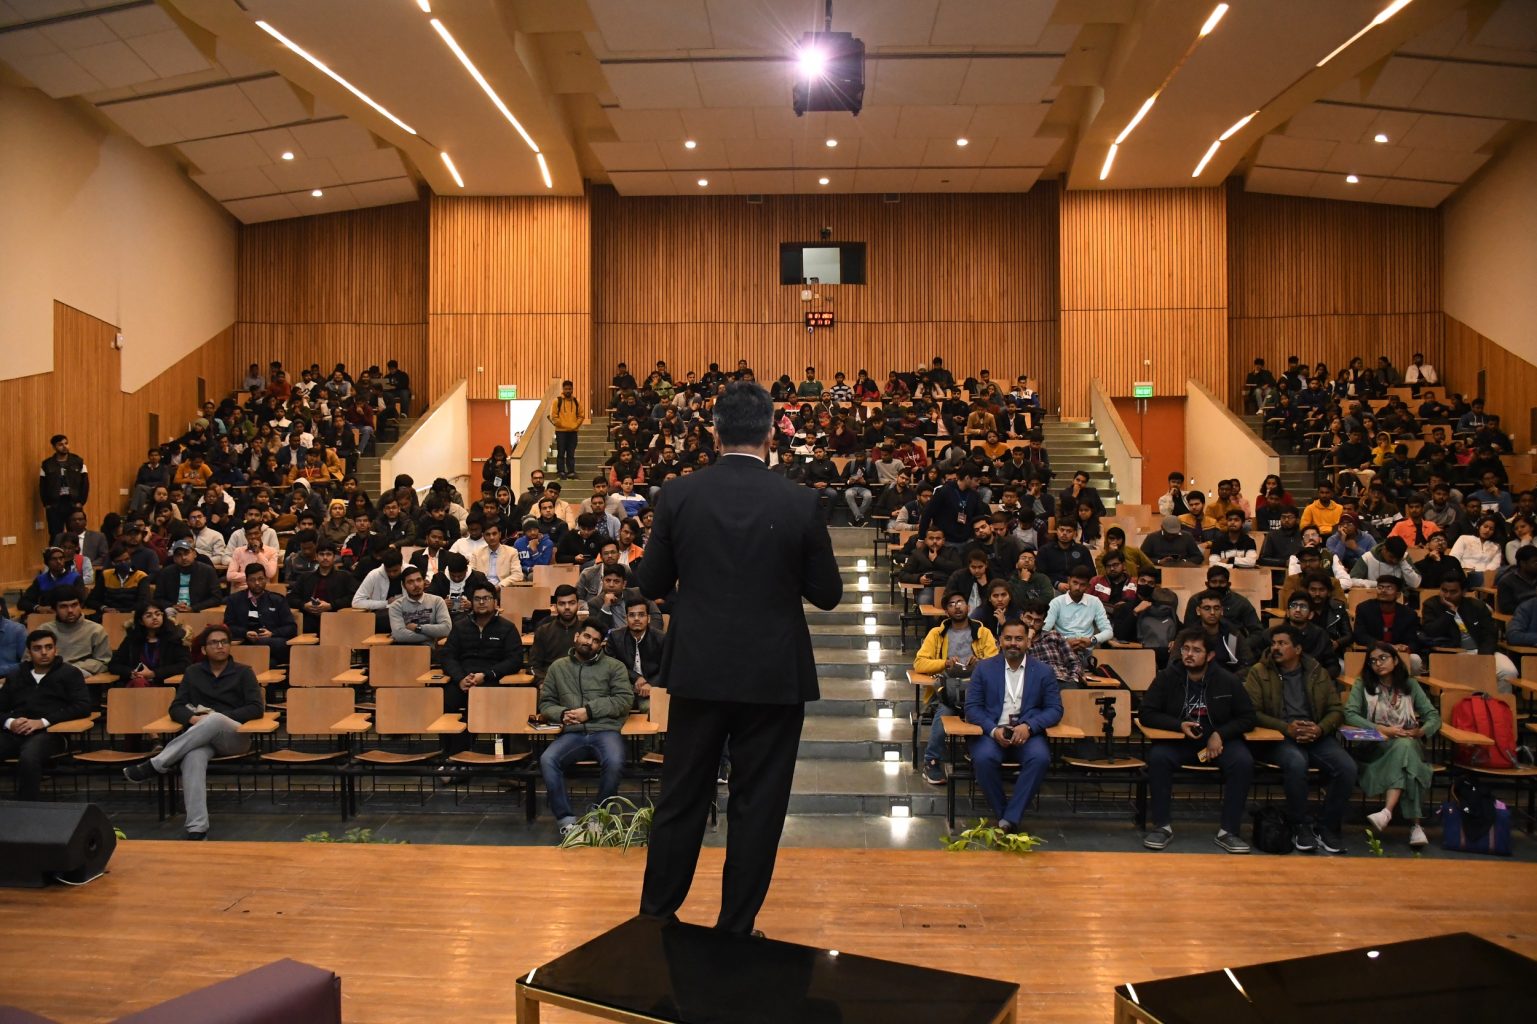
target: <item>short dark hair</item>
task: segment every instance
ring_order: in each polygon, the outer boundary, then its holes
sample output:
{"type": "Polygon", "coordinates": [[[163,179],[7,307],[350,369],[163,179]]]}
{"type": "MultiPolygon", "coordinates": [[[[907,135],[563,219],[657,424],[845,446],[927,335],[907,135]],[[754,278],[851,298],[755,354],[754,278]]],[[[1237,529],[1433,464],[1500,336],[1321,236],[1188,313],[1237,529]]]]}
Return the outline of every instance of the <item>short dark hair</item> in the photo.
{"type": "Polygon", "coordinates": [[[724,392],[714,405],[713,415],[715,429],[722,447],[749,447],[761,445],[767,440],[772,429],[774,406],[767,392],[754,382],[736,381],[727,385],[724,392]]]}
{"type": "Polygon", "coordinates": [[[1049,611],[1049,607],[1047,603],[1037,598],[1028,599],[1019,605],[1020,614],[1041,615],[1046,615],[1049,611]]]}
{"type": "Polygon", "coordinates": [[[557,601],[562,598],[570,596],[572,597],[577,596],[578,593],[575,587],[569,584],[561,584],[555,588],[552,594],[552,601],[557,601]]]}
{"type": "Polygon", "coordinates": [[[618,563],[614,563],[605,567],[601,575],[604,578],[613,577],[628,578],[628,571],[625,566],[618,563]]]}
{"type": "Polygon", "coordinates": [[[1302,646],[1302,632],[1289,623],[1284,622],[1281,624],[1270,629],[1272,639],[1278,636],[1285,636],[1289,638],[1292,643],[1300,649],[1302,646]]]}
{"type": "Polygon", "coordinates": [[[1208,600],[1215,601],[1220,605],[1224,603],[1223,595],[1220,592],[1209,589],[1205,589],[1195,596],[1195,604],[1196,608],[1208,600]]]}
{"type": "Polygon", "coordinates": [[[391,568],[402,565],[403,560],[402,555],[398,548],[388,548],[381,555],[379,559],[381,565],[387,568],[391,568]]]}
{"type": "Polygon", "coordinates": [[[444,558],[444,565],[447,570],[457,572],[465,571],[468,567],[468,560],[463,554],[456,552],[451,552],[444,558]]]}
{"type": "Polygon", "coordinates": [[[25,641],[27,646],[44,639],[53,640],[57,645],[57,639],[54,633],[48,630],[39,628],[31,631],[27,633],[25,641]]]}
{"type": "Polygon", "coordinates": [[[597,633],[600,638],[606,638],[607,632],[599,619],[591,618],[582,623],[578,628],[577,632],[590,631],[597,633]]]}
{"type": "Polygon", "coordinates": [[[420,575],[424,576],[425,574],[421,568],[413,563],[406,566],[403,570],[400,577],[403,583],[408,578],[414,575],[420,575]]]}
{"type": "Polygon", "coordinates": [[[1072,579],[1090,579],[1094,576],[1092,571],[1087,565],[1078,565],[1068,572],[1068,577],[1072,579]]]}
{"type": "Polygon", "coordinates": [[[649,608],[649,601],[644,596],[637,592],[627,597],[624,606],[627,611],[632,607],[641,606],[649,608]]]}
{"type": "Polygon", "coordinates": [[[79,602],[83,601],[81,588],[71,585],[56,586],[50,591],[53,605],[71,602],[79,602]]]}
{"type": "Polygon", "coordinates": [[[1176,649],[1190,643],[1199,642],[1208,653],[1212,652],[1211,642],[1204,630],[1199,627],[1185,628],[1177,633],[1173,641],[1176,649]]]}
{"type": "Polygon", "coordinates": [[[485,581],[477,581],[467,588],[467,596],[473,597],[476,593],[487,592],[495,596],[497,595],[497,588],[487,580],[485,581]]]}

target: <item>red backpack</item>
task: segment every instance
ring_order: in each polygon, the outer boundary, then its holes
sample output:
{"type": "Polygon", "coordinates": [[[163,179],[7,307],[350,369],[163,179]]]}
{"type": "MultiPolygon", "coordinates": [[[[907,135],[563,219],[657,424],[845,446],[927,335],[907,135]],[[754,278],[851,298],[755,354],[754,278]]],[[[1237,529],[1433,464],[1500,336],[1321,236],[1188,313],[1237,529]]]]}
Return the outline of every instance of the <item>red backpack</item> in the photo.
{"type": "Polygon", "coordinates": [[[1454,762],[1458,765],[1471,768],[1502,769],[1515,767],[1516,753],[1514,714],[1510,705],[1481,693],[1475,693],[1460,701],[1453,710],[1449,724],[1455,728],[1485,736],[1493,740],[1493,745],[1457,745],[1454,752],[1454,762]]]}

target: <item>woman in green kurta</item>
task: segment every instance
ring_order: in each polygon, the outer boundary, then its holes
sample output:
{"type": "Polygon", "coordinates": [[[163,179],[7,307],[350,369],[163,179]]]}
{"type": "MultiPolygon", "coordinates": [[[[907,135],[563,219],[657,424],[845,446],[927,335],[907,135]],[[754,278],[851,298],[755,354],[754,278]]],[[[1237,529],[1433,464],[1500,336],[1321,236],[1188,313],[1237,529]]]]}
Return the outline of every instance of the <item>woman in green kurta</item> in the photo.
{"type": "Polygon", "coordinates": [[[1417,849],[1428,844],[1422,825],[1422,799],[1429,790],[1433,774],[1422,741],[1435,733],[1441,725],[1438,710],[1416,681],[1411,678],[1397,651],[1385,642],[1371,646],[1361,677],[1351,689],[1345,710],[1345,720],[1349,726],[1374,729],[1386,738],[1383,742],[1356,743],[1353,750],[1361,764],[1359,784],[1368,795],[1385,797],[1383,808],[1367,817],[1374,830],[1384,833],[1397,807],[1411,824],[1409,844],[1417,849]]]}

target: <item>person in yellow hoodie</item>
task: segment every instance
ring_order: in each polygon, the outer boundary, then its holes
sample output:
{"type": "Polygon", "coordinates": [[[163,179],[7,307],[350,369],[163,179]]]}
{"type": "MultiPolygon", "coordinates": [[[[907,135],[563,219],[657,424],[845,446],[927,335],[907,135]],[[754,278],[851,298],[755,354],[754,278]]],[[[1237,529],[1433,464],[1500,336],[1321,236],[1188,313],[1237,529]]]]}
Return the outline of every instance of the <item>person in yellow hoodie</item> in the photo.
{"type": "Polygon", "coordinates": [[[936,785],[945,785],[946,777],[941,761],[944,749],[945,736],[941,720],[946,715],[960,716],[964,703],[965,686],[976,664],[999,653],[995,638],[986,626],[970,618],[967,595],[954,589],[944,594],[941,604],[946,619],[928,633],[914,660],[913,672],[934,677],[935,685],[931,693],[933,720],[922,771],[924,781],[936,785]]]}
{"type": "Polygon", "coordinates": [[[1300,528],[1305,529],[1311,525],[1317,527],[1322,535],[1326,538],[1334,531],[1344,510],[1340,504],[1334,501],[1334,485],[1326,480],[1319,483],[1317,491],[1317,498],[1306,506],[1301,517],[1300,528]]]}
{"type": "Polygon", "coordinates": [[[560,479],[575,479],[575,455],[579,429],[583,421],[583,414],[579,400],[574,396],[572,380],[563,380],[560,395],[556,399],[548,417],[556,432],[557,458],[557,472],[560,479]]]}

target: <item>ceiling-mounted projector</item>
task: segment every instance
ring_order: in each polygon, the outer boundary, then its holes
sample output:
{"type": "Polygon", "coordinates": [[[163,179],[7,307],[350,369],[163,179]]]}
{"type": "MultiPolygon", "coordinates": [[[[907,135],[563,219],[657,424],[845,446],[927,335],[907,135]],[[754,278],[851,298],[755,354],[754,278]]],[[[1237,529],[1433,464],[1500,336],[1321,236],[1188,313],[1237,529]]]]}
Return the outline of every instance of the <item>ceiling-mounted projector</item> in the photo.
{"type": "Polygon", "coordinates": [[[797,55],[798,76],[793,89],[793,110],[800,117],[809,111],[848,112],[857,116],[863,107],[865,43],[846,32],[825,31],[804,33],[797,55]]]}

